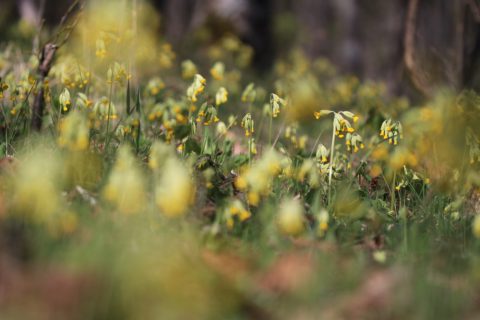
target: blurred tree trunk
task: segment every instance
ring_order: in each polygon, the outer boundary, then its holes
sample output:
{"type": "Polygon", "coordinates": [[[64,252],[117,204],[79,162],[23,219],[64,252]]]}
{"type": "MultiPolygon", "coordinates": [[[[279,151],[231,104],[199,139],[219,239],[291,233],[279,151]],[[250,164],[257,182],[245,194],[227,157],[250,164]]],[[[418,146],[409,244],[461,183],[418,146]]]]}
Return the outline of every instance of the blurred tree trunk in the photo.
{"type": "Polygon", "coordinates": [[[411,0],[365,0],[361,1],[347,0],[291,0],[299,26],[299,42],[311,57],[326,56],[343,71],[356,74],[361,78],[385,81],[392,92],[399,93],[412,91],[412,87],[409,73],[405,72],[404,49],[413,50],[414,72],[433,88],[444,86],[459,88],[464,86],[478,88],[480,79],[477,75],[480,67],[480,6],[477,0],[417,0],[412,39],[413,48],[405,48],[404,43],[408,7],[411,0]]]}
{"type": "Polygon", "coordinates": [[[268,67],[276,50],[286,50],[278,44],[276,49],[272,40],[272,25],[275,17],[287,9],[296,19],[297,31],[296,44],[300,44],[311,58],[322,56],[327,57],[343,72],[356,74],[362,79],[385,81],[391,93],[414,96],[422,92],[428,95],[427,91],[443,86],[454,88],[471,87],[479,89],[480,83],[479,69],[480,65],[480,5],[478,0],[417,0],[412,34],[408,36],[407,16],[410,0],[286,0],[276,1],[274,6],[271,1],[251,0],[158,0],[162,5],[166,18],[166,29],[169,39],[178,45],[191,30],[192,26],[196,27],[207,20],[210,14],[218,15],[224,12],[227,19],[232,19],[240,36],[253,46],[257,54],[256,67],[268,67]],[[227,13],[233,8],[239,12],[240,22],[227,13]],[[412,47],[405,48],[407,37],[412,47]],[[416,78],[422,79],[419,83],[416,78]]]}

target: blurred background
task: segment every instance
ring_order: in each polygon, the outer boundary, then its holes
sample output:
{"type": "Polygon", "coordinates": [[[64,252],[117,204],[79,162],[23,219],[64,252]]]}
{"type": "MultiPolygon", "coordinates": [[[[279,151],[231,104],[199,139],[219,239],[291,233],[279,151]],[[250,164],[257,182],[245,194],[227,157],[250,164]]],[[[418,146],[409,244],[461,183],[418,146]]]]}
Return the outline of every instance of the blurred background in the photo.
{"type": "Polygon", "coordinates": [[[63,21],[70,8],[77,13],[79,0],[0,0],[0,94],[7,93],[0,100],[0,146],[8,157],[0,158],[0,319],[189,319],[193,313],[199,319],[430,319],[477,318],[480,313],[480,240],[480,200],[479,95],[463,88],[480,89],[480,0],[91,0],[75,25],[76,14],[63,21]],[[243,206],[250,196],[237,185],[256,151],[255,138],[260,151],[250,172],[273,195],[253,194],[263,201],[246,220],[233,220],[234,214],[250,214],[243,206]],[[48,78],[40,77],[45,91],[36,91],[40,50],[74,25],[69,42],[61,48],[48,78]],[[277,226],[278,202],[291,193],[296,197],[286,206],[309,231],[297,239],[283,236],[277,226]],[[330,116],[319,119],[321,109],[348,110],[355,129],[343,127],[345,146],[336,140],[330,116]],[[44,137],[29,135],[29,104],[37,97],[45,102],[44,137]],[[165,157],[182,166],[156,172],[147,168],[165,157]],[[168,220],[165,202],[178,211],[192,210],[186,219],[168,220]],[[174,181],[179,183],[155,205],[158,190],[174,181]],[[326,168],[336,181],[334,202],[330,200],[330,182],[326,183],[326,168]],[[282,104],[281,116],[274,121],[274,104],[282,104]],[[66,140],[83,146],[79,150],[66,148],[66,140]],[[282,156],[267,151],[272,140],[282,156]],[[215,134],[206,128],[218,117],[215,134]],[[217,95],[223,87],[225,101],[217,103],[217,95]],[[285,168],[282,179],[274,177],[279,167],[285,168]],[[356,129],[363,137],[347,138],[356,129]],[[119,124],[110,133],[110,119],[119,124]],[[405,139],[397,146],[396,136],[404,135],[405,139]],[[196,188],[187,183],[193,175],[196,188]],[[358,146],[365,151],[349,153],[358,146]],[[146,214],[126,216],[144,210],[146,214]]]}
{"type": "MultiPolygon", "coordinates": [[[[193,42],[207,33],[210,38],[220,37],[227,33],[234,33],[254,49],[254,66],[260,75],[267,74],[276,59],[299,47],[311,58],[326,57],[342,72],[354,74],[362,80],[385,81],[391,94],[405,94],[410,97],[425,96],[434,88],[446,86],[453,88],[472,88],[479,89],[480,81],[478,74],[480,58],[480,3],[476,0],[294,0],[149,0],[161,16],[158,29],[159,37],[166,37],[180,56],[186,57],[193,42]]],[[[1,0],[0,5],[0,34],[3,39],[18,38],[18,34],[30,26],[46,28],[52,28],[56,26],[67,9],[74,1],[44,0],[1,0]],[[19,23],[21,28],[11,28],[19,23]]]]}

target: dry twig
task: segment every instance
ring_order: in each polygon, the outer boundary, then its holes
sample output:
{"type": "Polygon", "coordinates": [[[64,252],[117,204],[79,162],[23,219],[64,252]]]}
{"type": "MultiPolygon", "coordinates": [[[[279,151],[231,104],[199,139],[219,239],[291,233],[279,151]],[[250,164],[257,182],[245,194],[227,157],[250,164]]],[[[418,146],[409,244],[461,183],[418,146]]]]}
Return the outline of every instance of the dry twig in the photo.
{"type": "Polygon", "coordinates": [[[37,70],[39,77],[38,81],[39,89],[35,97],[32,109],[32,117],[31,126],[33,130],[40,131],[42,126],[42,119],[45,107],[44,90],[44,81],[50,71],[57,50],[67,42],[71,34],[78,22],[78,16],[71,25],[67,26],[65,24],[69,17],[74,13],[77,6],[79,11],[83,10],[84,4],[77,0],[72,3],[72,4],[61,18],[58,31],[53,41],[49,41],[44,46],[40,54],[39,65],[37,70]],[[62,34],[66,34],[60,42],[59,39],[62,34]]]}

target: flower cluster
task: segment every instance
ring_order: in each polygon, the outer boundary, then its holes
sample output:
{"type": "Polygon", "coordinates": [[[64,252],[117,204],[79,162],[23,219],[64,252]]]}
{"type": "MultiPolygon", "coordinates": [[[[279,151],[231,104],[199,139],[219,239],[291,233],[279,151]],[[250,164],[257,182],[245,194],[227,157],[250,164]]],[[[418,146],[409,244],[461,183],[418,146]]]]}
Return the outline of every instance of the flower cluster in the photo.
{"type": "Polygon", "coordinates": [[[198,98],[197,99],[197,95],[203,92],[205,88],[206,81],[207,80],[200,75],[201,74],[196,74],[194,77],[192,84],[190,86],[187,91],[187,96],[191,102],[196,102],[198,98]]]}
{"type": "Polygon", "coordinates": [[[388,140],[389,145],[390,144],[397,145],[399,140],[399,139],[403,139],[403,128],[400,122],[398,121],[393,121],[390,119],[386,119],[382,124],[380,130],[380,135],[384,140],[388,140]]]}
{"type": "Polygon", "coordinates": [[[237,218],[239,222],[243,222],[247,220],[251,217],[251,212],[247,210],[239,199],[235,199],[231,201],[230,201],[228,205],[226,206],[224,216],[227,228],[231,230],[234,226],[235,225],[235,221],[237,218]]]}
{"type": "Polygon", "coordinates": [[[241,127],[244,129],[246,138],[247,137],[249,137],[255,132],[254,127],[254,121],[250,113],[247,113],[243,118],[241,122],[241,127]]]}
{"type": "Polygon", "coordinates": [[[261,159],[260,159],[253,165],[243,170],[237,178],[236,177],[235,184],[236,188],[247,193],[247,198],[250,205],[257,206],[259,203],[261,195],[268,195],[270,191],[273,180],[281,171],[282,167],[282,157],[278,152],[273,149],[270,149],[263,154],[261,159]]]}

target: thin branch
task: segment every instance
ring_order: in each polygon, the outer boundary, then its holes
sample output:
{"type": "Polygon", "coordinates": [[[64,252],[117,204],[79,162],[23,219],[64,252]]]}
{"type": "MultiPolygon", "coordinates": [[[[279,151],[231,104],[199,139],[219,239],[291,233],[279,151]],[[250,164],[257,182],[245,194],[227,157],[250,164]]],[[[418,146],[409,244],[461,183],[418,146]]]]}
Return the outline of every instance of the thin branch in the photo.
{"type": "Polygon", "coordinates": [[[44,89],[44,81],[50,70],[55,56],[56,51],[58,47],[55,44],[49,43],[44,46],[41,54],[39,62],[38,70],[39,76],[39,89],[35,97],[34,102],[32,108],[32,116],[31,125],[32,129],[36,131],[40,131],[42,126],[42,119],[45,106],[44,89]]]}
{"type": "Polygon", "coordinates": [[[39,89],[35,97],[32,110],[31,128],[36,131],[40,131],[42,126],[42,120],[45,107],[44,88],[44,81],[51,69],[57,50],[67,42],[72,32],[78,23],[79,19],[78,15],[71,25],[65,26],[66,22],[73,13],[77,6],[79,7],[79,11],[83,10],[84,2],[80,3],[80,0],[75,0],[62,17],[59,26],[59,30],[55,36],[54,41],[50,41],[45,44],[39,58],[39,65],[37,70],[39,77],[38,83],[39,89]],[[64,32],[65,35],[62,41],[58,42],[60,37],[64,32]]]}
{"type": "MultiPolygon", "coordinates": [[[[58,41],[58,39],[63,32],[69,28],[64,28],[64,26],[69,17],[70,17],[79,3],[79,0],[74,0],[65,13],[61,18],[59,25],[59,30],[55,36],[54,40],[51,42],[57,43],[58,41]]],[[[82,6],[83,8],[83,3],[82,6]]]]}

